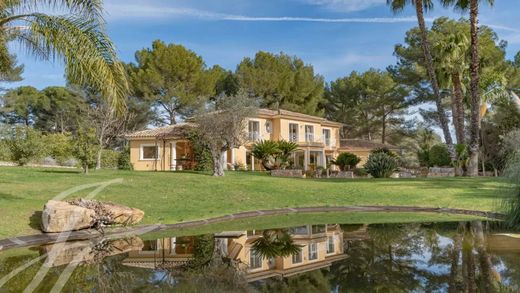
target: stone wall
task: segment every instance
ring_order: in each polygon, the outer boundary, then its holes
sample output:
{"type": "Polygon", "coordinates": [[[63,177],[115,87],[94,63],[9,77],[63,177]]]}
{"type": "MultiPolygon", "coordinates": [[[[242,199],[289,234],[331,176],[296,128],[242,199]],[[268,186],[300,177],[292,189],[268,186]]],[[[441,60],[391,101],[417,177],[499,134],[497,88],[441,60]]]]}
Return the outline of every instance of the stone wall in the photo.
{"type": "Polygon", "coordinates": [[[444,168],[434,167],[430,167],[429,170],[427,177],[455,177],[455,168],[444,168]]]}
{"type": "Polygon", "coordinates": [[[303,178],[304,176],[303,170],[289,169],[283,170],[278,169],[278,170],[270,170],[271,176],[278,177],[288,177],[299,178],[303,178]]]}
{"type": "Polygon", "coordinates": [[[330,172],[330,178],[354,178],[354,174],[353,171],[340,171],[336,172],[330,172]]]}

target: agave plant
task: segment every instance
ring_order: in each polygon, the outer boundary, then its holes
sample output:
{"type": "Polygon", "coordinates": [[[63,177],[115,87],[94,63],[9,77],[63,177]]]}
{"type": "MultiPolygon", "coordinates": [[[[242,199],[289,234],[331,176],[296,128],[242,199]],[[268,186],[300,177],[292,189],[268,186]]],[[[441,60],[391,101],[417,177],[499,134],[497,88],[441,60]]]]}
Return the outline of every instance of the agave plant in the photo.
{"type": "Polygon", "coordinates": [[[294,243],[293,239],[286,229],[278,229],[274,230],[266,230],[262,233],[262,237],[255,240],[252,245],[252,249],[262,258],[266,259],[270,259],[278,256],[285,257],[297,254],[301,251],[302,246],[294,243]]]}
{"type": "Polygon", "coordinates": [[[393,172],[397,170],[398,164],[395,158],[388,154],[383,152],[379,152],[377,153],[372,153],[369,157],[365,166],[366,171],[370,174],[375,178],[387,178],[391,176],[393,172]]]}
{"type": "Polygon", "coordinates": [[[13,59],[8,54],[7,45],[9,41],[18,41],[22,47],[39,59],[50,60],[60,59],[64,62],[66,77],[71,84],[95,89],[117,109],[122,109],[128,90],[128,85],[124,68],[118,60],[115,49],[106,32],[103,14],[102,0],[0,0],[0,55],[1,67],[2,71],[7,71],[14,64],[3,64],[5,60],[13,59]],[[60,11],[59,15],[52,11],[60,11]]]}

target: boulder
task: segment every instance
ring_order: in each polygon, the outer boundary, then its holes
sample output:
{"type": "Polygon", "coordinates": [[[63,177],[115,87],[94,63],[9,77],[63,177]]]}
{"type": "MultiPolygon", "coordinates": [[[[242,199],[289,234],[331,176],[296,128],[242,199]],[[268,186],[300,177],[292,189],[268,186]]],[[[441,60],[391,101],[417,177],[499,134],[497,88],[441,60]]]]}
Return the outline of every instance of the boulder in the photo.
{"type": "Polygon", "coordinates": [[[92,227],[95,217],[95,211],[90,209],[60,201],[50,200],[45,204],[42,215],[42,231],[52,233],[78,230],[92,227]]]}
{"type": "Polygon", "coordinates": [[[138,223],[142,220],[144,216],[144,212],[141,210],[109,202],[101,202],[102,207],[103,205],[104,210],[108,211],[111,215],[112,224],[119,224],[130,225],[138,223]]]}

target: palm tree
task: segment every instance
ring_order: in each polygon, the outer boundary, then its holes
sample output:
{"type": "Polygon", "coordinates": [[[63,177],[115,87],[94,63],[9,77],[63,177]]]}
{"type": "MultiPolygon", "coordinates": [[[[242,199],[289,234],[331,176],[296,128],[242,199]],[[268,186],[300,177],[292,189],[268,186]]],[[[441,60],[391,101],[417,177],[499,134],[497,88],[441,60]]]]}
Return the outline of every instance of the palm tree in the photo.
{"type": "Polygon", "coordinates": [[[117,58],[115,49],[106,32],[103,14],[102,0],[0,0],[0,41],[1,51],[6,52],[8,41],[17,41],[38,59],[51,60],[61,59],[65,65],[65,73],[68,81],[72,84],[92,88],[98,91],[116,108],[121,110],[124,105],[124,101],[128,88],[124,68],[117,58]],[[57,15],[52,11],[68,11],[66,15],[57,15]]]}
{"type": "Polygon", "coordinates": [[[457,22],[451,20],[447,20],[437,25],[435,44],[433,48],[435,62],[438,64],[440,81],[452,88],[452,110],[453,122],[456,134],[457,144],[465,144],[465,133],[464,128],[465,120],[463,84],[462,79],[463,75],[466,71],[467,66],[466,57],[466,53],[469,48],[469,40],[465,33],[464,26],[457,22]]]}
{"type": "Polygon", "coordinates": [[[274,229],[263,231],[262,236],[253,241],[252,246],[252,250],[258,255],[262,258],[267,259],[278,257],[276,256],[286,257],[297,254],[301,251],[302,246],[295,243],[292,237],[289,233],[287,229],[274,229]]]}
{"type": "MultiPolygon", "coordinates": [[[[465,11],[469,10],[470,14],[470,25],[471,45],[470,50],[471,54],[470,73],[470,90],[471,96],[470,101],[471,115],[470,126],[469,153],[469,157],[468,176],[478,176],[478,167],[479,145],[481,100],[480,95],[480,78],[479,71],[480,67],[479,46],[479,31],[478,24],[479,2],[482,0],[442,0],[442,3],[446,6],[455,5],[455,8],[459,10],[465,11]]],[[[494,4],[494,0],[483,0],[492,5],[494,4]]]]}
{"type": "Polygon", "coordinates": [[[442,99],[436,74],[434,69],[433,60],[431,52],[431,46],[428,37],[428,33],[425,22],[424,15],[424,11],[427,11],[433,8],[433,0],[387,0],[387,4],[389,4],[393,12],[397,13],[401,11],[409,4],[410,4],[415,6],[418,23],[421,34],[421,40],[426,67],[431,84],[437,109],[438,119],[443,132],[444,138],[451,156],[454,161],[456,156],[450,131],[447,117],[442,104],[442,99]]]}
{"type": "Polygon", "coordinates": [[[254,157],[260,160],[264,168],[268,171],[272,170],[272,169],[276,168],[275,163],[275,156],[281,152],[276,141],[267,140],[263,140],[258,142],[253,145],[252,151],[251,151],[254,157]]]}

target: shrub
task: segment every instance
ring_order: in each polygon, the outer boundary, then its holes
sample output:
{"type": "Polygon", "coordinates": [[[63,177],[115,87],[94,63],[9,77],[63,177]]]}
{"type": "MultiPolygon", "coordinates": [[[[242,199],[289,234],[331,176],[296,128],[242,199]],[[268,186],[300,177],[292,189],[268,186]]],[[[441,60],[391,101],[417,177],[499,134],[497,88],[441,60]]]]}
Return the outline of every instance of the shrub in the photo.
{"type": "Polygon", "coordinates": [[[118,161],[120,156],[120,152],[113,150],[107,149],[103,149],[101,152],[101,167],[107,169],[114,169],[118,168],[118,161]]]}
{"type": "Polygon", "coordinates": [[[389,178],[392,174],[398,167],[397,160],[392,156],[386,153],[382,152],[375,153],[371,153],[364,167],[369,174],[376,178],[389,178]]]}
{"type": "Polygon", "coordinates": [[[133,170],[133,166],[130,159],[130,148],[129,146],[125,146],[123,150],[119,153],[119,155],[117,163],[117,168],[120,170],[133,170]]]}
{"type": "Polygon", "coordinates": [[[520,151],[515,151],[509,158],[505,171],[505,177],[508,179],[512,186],[508,191],[512,194],[509,198],[504,201],[504,206],[506,213],[506,223],[511,227],[519,229],[520,225],[520,151]]]}
{"type": "Polygon", "coordinates": [[[361,160],[357,155],[348,152],[344,152],[339,155],[338,156],[333,162],[333,164],[338,165],[341,171],[349,170],[355,167],[361,160]]]}
{"type": "Polygon", "coordinates": [[[10,131],[8,139],[5,141],[8,147],[11,154],[11,159],[19,165],[21,166],[25,165],[33,160],[41,157],[44,153],[44,146],[42,138],[41,133],[31,128],[27,127],[16,127],[10,131]]]}
{"type": "Polygon", "coordinates": [[[88,174],[89,169],[95,168],[96,162],[97,153],[100,147],[96,135],[95,130],[91,128],[88,129],[80,129],[74,142],[73,149],[73,154],[75,158],[77,158],[85,174],[88,174]]]}
{"type": "Polygon", "coordinates": [[[429,160],[430,166],[436,166],[441,167],[450,166],[451,164],[451,158],[446,145],[442,144],[438,144],[433,146],[430,150],[429,155],[429,160]]]}
{"type": "Polygon", "coordinates": [[[196,163],[194,170],[199,171],[208,171],[213,170],[213,160],[209,148],[203,143],[203,139],[201,138],[200,134],[195,131],[192,131],[187,134],[189,140],[192,147],[193,154],[193,158],[196,163]]]}
{"type": "Polygon", "coordinates": [[[12,156],[8,145],[6,140],[4,139],[0,139],[0,161],[10,161],[12,156]]]}
{"type": "Polygon", "coordinates": [[[397,154],[396,154],[388,149],[389,148],[384,147],[382,148],[377,148],[371,151],[371,154],[384,153],[391,156],[395,158],[397,158],[397,154]]]}
{"type": "Polygon", "coordinates": [[[44,136],[43,139],[45,144],[47,156],[48,155],[51,157],[60,165],[65,165],[67,161],[73,158],[72,151],[72,138],[71,134],[67,133],[58,133],[54,134],[49,134],[44,136]]]}
{"type": "Polygon", "coordinates": [[[362,177],[364,177],[368,175],[368,171],[367,173],[366,169],[362,168],[355,168],[353,171],[355,176],[362,177]]]}

